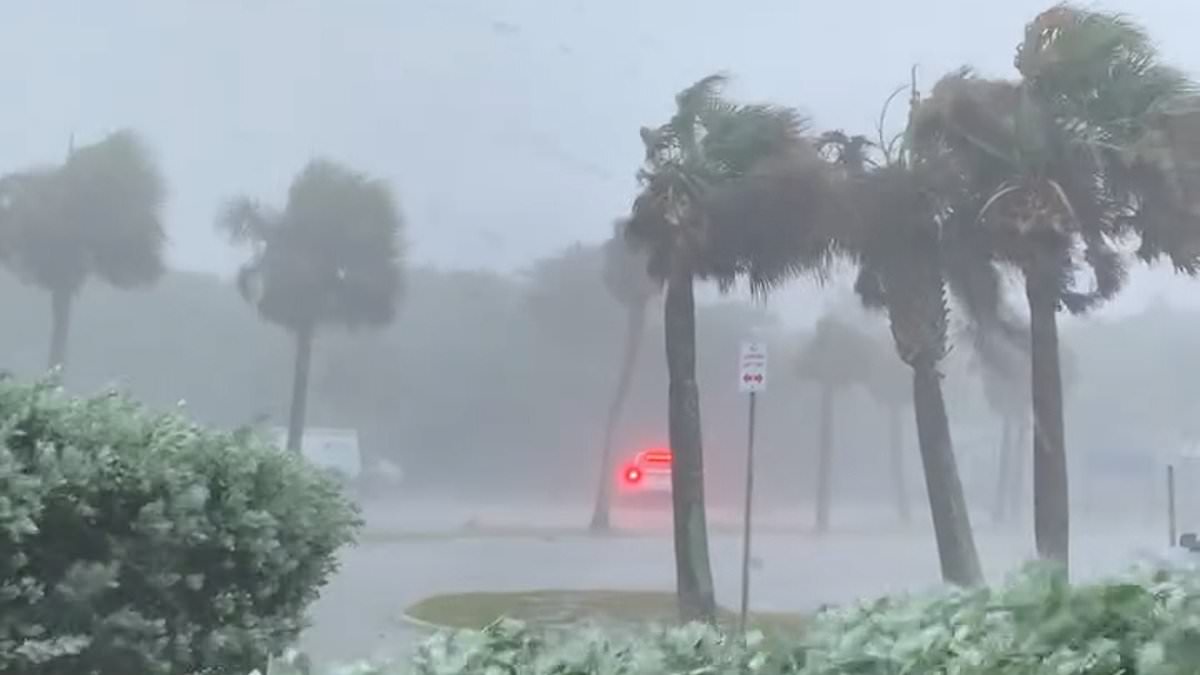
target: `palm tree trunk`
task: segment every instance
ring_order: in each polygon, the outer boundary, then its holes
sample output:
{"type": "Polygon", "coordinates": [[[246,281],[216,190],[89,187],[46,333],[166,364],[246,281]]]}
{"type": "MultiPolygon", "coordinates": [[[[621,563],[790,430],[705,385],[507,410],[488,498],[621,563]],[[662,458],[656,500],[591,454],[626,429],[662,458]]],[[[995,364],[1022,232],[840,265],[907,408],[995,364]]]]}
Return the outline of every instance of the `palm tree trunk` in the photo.
{"type": "Polygon", "coordinates": [[[992,512],[993,522],[998,524],[1004,522],[1007,517],[1010,488],[1013,475],[1013,446],[1012,421],[1008,415],[1003,415],[1001,419],[1002,430],[1000,444],[998,449],[996,479],[997,479],[992,512]]]}
{"type": "Polygon", "coordinates": [[[48,367],[52,369],[65,367],[66,363],[69,331],[73,298],[73,293],[68,290],[55,289],[51,291],[51,333],[48,362],[48,367]]]}
{"type": "Polygon", "coordinates": [[[982,583],[982,573],[955,459],[939,374],[932,365],[914,365],[913,387],[915,415],[923,467],[943,578],[947,582],[962,586],[970,586],[982,583]]]}
{"type": "Polygon", "coordinates": [[[1026,445],[1029,435],[1029,424],[1024,421],[1016,421],[1016,435],[1013,445],[1013,460],[1011,484],[1008,496],[1009,503],[1007,511],[1020,521],[1027,512],[1026,485],[1027,472],[1026,453],[1026,445]]]}
{"type": "Polygon", "coordinates": [[[311,365],[312,348],[315,330],[310,326],[300,327],[295,333],[296,349],[293,376],[293,380],[286,446],[289,451],[300,453],[305,423],[307,405],[308,383],[311,365]]]}
{"type": "Polygon", "coordinates": [[[1032,367],[1034,510],[1036,546],[1040,557],[1069,566],[1069,489],[1065,447],[1062,390],[1057,327],[1057,299],[1050,286],[1027,276],[1026,289],[1030,312],[1032,367]]]}
{"type": "Polygon", "coordinates": [[[818,455],[815,515],[815,532],[825,533],[829,530],[833,450],[834,401],[835,393],[833,386],[822,384],[821,391],[818,455]]]}
{"type": "Polygon", "coordinates": [[[889,409],[889,440],[894,489],[898,517],[902,523],[909,523],[911,519],[910,506],[905,477],[902,406],[892,405],[889,409]]]}
{"type": "Polygon", "coordinates": [[[616,389],[607,414],[600,465],[600,475],[590,529],[596,532],[608,531],[610,527],[610,513],[611,491],[613,479],[612,460],[613,441],[625,401],[629,393],[642,340],[644,329],[646,310],[646,302],[629,304],[623,354],[616,389]]]}
{"type": "Polygon", "coordinates": [[[695,369],[695,309],[692,271],[685,261],[675,259],[668,282],[664,308],[665,342],[669,381],[669,437],[672,453],[672,490],[677,589],[681,618],[685,621],[715,621],[716,610],[708,543],[705,507],[701,425],[698,388],[695,369]]]}

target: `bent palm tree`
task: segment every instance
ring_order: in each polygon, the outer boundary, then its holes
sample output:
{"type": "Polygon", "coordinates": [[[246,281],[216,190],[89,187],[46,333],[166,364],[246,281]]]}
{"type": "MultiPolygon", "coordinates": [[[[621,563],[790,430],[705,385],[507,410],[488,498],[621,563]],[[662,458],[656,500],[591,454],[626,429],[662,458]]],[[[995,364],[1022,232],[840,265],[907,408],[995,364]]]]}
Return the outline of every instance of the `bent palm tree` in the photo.
{"type": "Polygon", "coordinates": [[[796,364],[796,373],[800,378],[814,382],[819,387],[820,397],[814,531],[823,534],[829,530],[832,495],[832,475],[834,456],[834,435],[836,398],[839,391],[857,385],[867,385],[871,377],[874,353],[871,339],[846,322],[833,316],[824,316],[818,322],[813,336],[800,352],[796,364]]]}
{"type": "MultiPolygon", "coordinates": [[[[893,482],[893,494],[899,519],[903,524],[911,521],[910,501],[906,482],[904,428],[903,414],[912,406],[912,386],[904,367],[893,358],[873,358],[871,371],[867,386],[873,398],[886,410],[888,417],[888,447],[890,466],[893,482]]],[[[876,345],[874,354],[884,353],[885,345],[876,345]]]]}
{"type": "Polygon", "coordinates": [[[57,167],[14,174],[0,180],[0,209],[3,213],[5,260],[21,280],[49,291],[51,302],[51,333],[48,362],[51,368],[65,366],[73,303],[88,280],[94,276],[122,290],[156,283],[164,271],[163,252],[166,239],[160,216],[166,193],[159,170],[137,134],[122,130],[97,143],[72,150],[65,163],[57,167]]]}
{"type": "Polygon", "coordinates": [[[983,580],[956,461],[942,389],[940,365],[948,352],[948,271],[943,259],[952,254],[946,238],[947,220],[943,205],[932,197],[937,178],[932,170],[918,164],[897,164],[876,169],[860,179],[860,220],[846,229],[842,242],[858,261],[859,273],[856,289],[866,307],[885,309],[898,356],[912,371],[912,395],[918,438],[943,579],[959,585],[975,585],[983,580]]]}
{"type": "MultiPolygon", "coordinates": [[[[980,80],[966,71],[944,78],[914,116],[914,129],[919,144],[934,143],[948,149],[979,200],[973,216],[988,239],[993,255],[1022,271],[1030,317],[1033,429],[1035,534],[1040,556],[1069,563],[1069,500],[1057,315],[1060,308],[1083,313],[1116,294],[1125,280],[1125,264],[1111,242],[1130,232],[1142,234],[1144,256],[1180,252],[1167,227],[1159,227],[1167,205],[1165,173],[1129,160],[1139,141],[1146,138],[1159,111],[1194,88],[1179,72],[1161,65],[1147,35],[1123,18],[1059,5],[1030,22],[1015,62],[1022,79],[1016,82],[980,80]],[[1076,281],[1085,269],[1093,275],[1092,287],[1081,288],[1076,281]]],[[[1194,270],[1195,241],[1190,239],[1192,259],[1186,262],[1194,270]]],[[[1193,226],[1194,214],[1184,220],[1193,226]]]]}
{"type": "Polygon", "coordinates": [[[644,331],[647,306],[651,298],[662,290],[662,282],[647,274],[649,261],[645,251],[624,235],[624,223],[617,223],[613,237],[605,243],[603,251],[603,280],[610,293],[626,310],[626,332],[615,391],[606,416],[600,467],[600,475],[590,528],[593,531],[607,531],[610,526],[613,439],[631,386],[644,331]]]}
{"type": "Polygon", "coordinates": [[[321,327],[329,324],[349,327],[386,325],[393,320],[401,285],[400,266],[402,220],[387,185],[328,161],[315,159],[298,174],[289,189],[287,203],[282,211],[270,210],[245,197],[230,201],[216,224],[235,243],[251,247],[251,259],[239,270],[239,290],[267,321],[281,325],[292,334],[296,346],[286,445],[289,450],[299,452],[305,423],[309,375],[314,342],[321,327]]]}
{"type": "Polygon", "coordinates": [[[794,111],[771,106],[733,104],[719,95],[726,78],[710,75],[676,96],[676,113],[664,126],[640,131],[646,150],[645,165],[639,175],[642,188],[634,203],[625,233],[647,247],[650,275],[665,282],[664,323],[669,385],[669,439],[674,456],[672,479],[677,587],[682,618],[712,620],[716,612],[708,550],[699,396],[696,372],[694,280],[714,279],[726,290],[742,277],[759,294],[793,274],[822,264],[829,250],[798,218],[780,219],[760,207],[755,197],[767,190],[774,179],[759,170],[765,163],[786,161],[793,169],[786,175],[794,188],[782,198],[801,207],[806,215],[818,216],[827,188],[826,174],[802,139],[802,121],[794,111]],[[718,195],[736,185],[726,200],[718,195]],[[801,161],[806,149],[813,161],[801,161]]]}

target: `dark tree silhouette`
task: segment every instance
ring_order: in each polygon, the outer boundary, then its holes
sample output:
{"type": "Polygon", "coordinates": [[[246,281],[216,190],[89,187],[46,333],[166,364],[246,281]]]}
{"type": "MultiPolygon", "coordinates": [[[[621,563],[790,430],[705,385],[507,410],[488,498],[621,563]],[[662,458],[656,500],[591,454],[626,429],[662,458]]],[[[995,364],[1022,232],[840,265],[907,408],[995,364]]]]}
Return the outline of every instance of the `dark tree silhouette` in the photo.
{"type": "Polygon", "coordinates": [[[242,196],[230,202],[219,217],[217,225],[234,243],[250,246],[251,256],[238,273],[238,289],[266,320],[284,327],[295,338],[296,348],[286,448],[298,452],[305,424],[309,374],[315,337],[323,326],[384,326],[394,319],[401,286],[401,234],[402,220],[387,185],[326,160],[314,160],[293,180],[284,209],[276,212],[242,196]]]}
{"type": "Polygon", "coordinates": [[[151,285],[162,276],[165,237],[160,215],[166,194],[158,168],[138,136],[130,131],[119,131],[97,143],[71,150],[63,165],[12,174],[0,180],[0,221],[3,225],[3,260],[21,280],[48,291],[51,301],[51,332],[48,363],[51,367],[65,367],[73,303],[90,278],[95,277],[119,289],[151,285]]]}
{"type": "MultiPolygon", "coordinates": [[[[1000,278],[958,205],[970,195],[950,163],[938,155],[915,152],[906,133],[899,142],[869,146],[860,138],[833,131],[824,135],[825,158],[840,168],[849,186],[851,209],[836,231],[837,249],[857,262],[859,274],[854,288],[867,308],[886,310],[897,354],[912,370],[912,394],[918,437],[943,577],[954,584],[969,585],[983,581],[957,466],[941,383],[940,365],[948,351],[949,291],[955,292],[981,332],[1008,329],[1002,310],[1000,278]]],[[[914,87],[912,93],[914,107],[920,101],[914,87]]]]}
{"type": "Polygon", "coordinates": [[[606,415],[600,466],[600,475],[590,528],[594,531],[606,531],[610,528],[611,492],[613,477],[612,459],[614,438],[633,379],[644,332],[648,302],[662,290],[662,282],[648,274],[649,259],[646,251],[633,240],[624,236],[625,223],[617,222],[613,237],[606,241],[603,251],[603,281],[613,298],[621,304],[626,314],[626,330],[615,390],[606,415]]]}
{"type": "Polygon", "coordinates": [[[625,232],[648,251],[650,275],[665,282],[664,325],[669,384],[669,437],[674,456],[672,476],[677,587],[682,618],[714,620],[716,610],[708,550],[699,397],[696,373],[694,280],[715,279],[726,289],[742,278],[759,294],[792,275],[824,263],[829,250],[808,226],[823,212],[819,202],[826,198],[827,177],[810,144],[804,141],[802,120],[791,110],[772,106],[732,104],[720,95],[725,78],[710,75],[676,96],[676,112],[665,125],[640,130],[647,154],[640,178],[642,189],[635,202],[625,232]],[[795,206],[809,219],[775,218],[755,200],[777,181],[763,166],[782,161],[793,169],[786,175],[794,188],[777,199],[795,206]],[[728,198],[718,198],[723,191],[735,187],[728,198]]]}
{"type": "Polygon", "coordinates": [[[1170,105],[1195,87],[1177,70],[1161,65],[1148,35],[1124,18],[1059,4],[1030,22],[1016,57],[1019,81],[982,80],[965,71],[944,78],[914,115],[913,130],[918,146],[937,145],[950,151],[961,175],[969,180],[976,205],[971,216],[988,239],[992,255],[1022,272],[1030,316],[1035,532],[1040,556],[1069,564],[1069,499],[1057,314],[1061,307],[1079,314],[1116,294],[1125,280],[1125,261],[1111,243],[1131,233],[1140,235],[1143,258],[1169,254],[1181,269],[1196,271],[1197,222],[1192,189],[1178,189],[1184,173],[1149,148],[1160,147],[1170,105]],[[1091,286],[1081,287],[1078,282],[1084,271],[1091,272],[1091,286]]]}
{"type": "Polygon", "coordinates": [[[874,344],[870,337],[845,321],[833,316],[824,316],[817,323],[814,334],[801,350],[796,361],[796,373],[800,378],[814,382],[820,391],[820,400],[814,526],[817,533],[825,533],[829,530],[832,495],[832,475],[834,459],[835,408],[838,392],[854,386],[867,386],[872,376],[873,362],[876,356],[874,344]]]}
{"type": "Polygon", "coordinates": [[[893,483],[893,495],[899,520],[903,523],[911,522],[911,513],[905,467],[904,414],[913,405],[911,379],[903,366],[889,353],[885,359],[882,355],[891,350],[889,346],[875,343],[870,375],[866,385],[873,398],[888,412],[888,454],[893,483]]]}

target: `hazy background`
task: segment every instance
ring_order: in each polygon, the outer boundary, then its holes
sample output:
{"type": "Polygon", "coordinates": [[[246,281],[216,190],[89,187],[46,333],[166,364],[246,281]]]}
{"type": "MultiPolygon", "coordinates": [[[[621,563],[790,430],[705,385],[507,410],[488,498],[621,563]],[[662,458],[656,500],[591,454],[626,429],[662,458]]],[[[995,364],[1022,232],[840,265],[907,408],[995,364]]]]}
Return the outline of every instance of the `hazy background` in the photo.
{"type": "MultiPolygon", "coordinates": [[[[211,220],[219,202],[235,192],[279,197],[297,168],[314,154],[325,154],[391,180],[409,217],[413,259],[438,266],[513,271],[576,240],[595,241],[609,234],[608,220],[627,209],[641,152],[637,127],[658,121],[670,111],[672,93],[702,75],[721,69],[737,75],[735,95],[799,106],[821,126],[871,131],[883,100],[916,63],[925,89],[947,70],[969,62],[987,74],[1006,75],[1024,23],[1047,4],[1040,0],[983,3],[948,0],[806,2],[761,0],[735,5],[717,0],[502,0],[43,0],[28,2],[5,1],[0,30],[0,81],[7,101],[0,113],[0,171],[62,159],[70,133],[87,142],[126,125],[142,131],[158,152],[172,188],[167,221],[171,238],[170,258],[179,268],[228,274],[238,260],[212,232],[211,220]]],[[[1200,6],[1176,0],[1126,0],[1100,3],[1105,8],[1135,12],[1174,64],[1200,71],[1200,48],[1193,42],[1200,6]]],[[[1109,312],[1128,313],[1163,292],[1173,303],[1188,302],[1186,287],[1165,274],[1141,275],[1109,312]]],[[[804,323],[816,315],[804,303],[780,301],[786,320],[804,323]]]]}
{"type": "MultiPolygon", "coordinates": [[[[225,280],[240,259],[213,231],[212,219],[223,198],[242,192],[279,201],[293,173],[312,155],[328,155],[391,181],[407,217],[413,269],[401,318],[382,334],[328,335],[317,351],[311,423],[360,428],[368,453],[396,457],[428,485],[470,490],[473,478],[504,475],[488,487],[521,495],[538,486],[563,495],[590,495],[601,413],[612,386],[623,315],[593,277],[579,276],[589,296],[568,296],[557,309],[538,309],[538,292],[562,284],[537,280],[537,261],[609,235],[611,219],[627,210],[642,149],[636,130],[669,114],[672,93],[701,75],[724,69],[736,75],[736,95],[799,106],[821,126],[870,131],[883,100],[916,63],[925,89],[943,72],[968,62],[995,76],[1007,74],[1024,22],[1045,6],[1043,0],[973,3],[951,0],[806,2],[763,0],[741,5],[702,1],[264,0],[46,0],[5,3],[0,30],[0,81],[7,101],[0,113],[0,172],[63,158],[71,134],[87,143],[126,125],[143,132],[160,157],[171,188],[167,217],[173,273],[152,291],[120,294],[89,285],[79,304],[70,384],[86,389],[118,381],[159,406],[184,399],[198,418],[231,427],[264,417],[281,422],[292,350],[284,333],[259,321],[225,280]]],[[[1067,343],[1086,374],[1069,391],[1070,444],[1079,463],[1120,455],[1148,473],[1152,454],[1177,447],[1199,403],[1188,385],[1200,372],[1192,343],[1200,324],[1194,287],[1163,272],[1140,272],[1121,300],[1084,322],[1066,321],[1067,343]]],[[[837,279],[831,293],[800,282],[762,307],[710,303],[699,315],[706,438],[717,484],[737,465],[743,411],[732,385],[733,354],[750,327],[762,323],[777,346],[771,394],[764,399],[764,453],[782,469],[767,476],[765,490],[798,499],[807,489],[815,391],[790,377],[791,362],[813,320],[827,311],[854,312],[837,279]]],[[[948,387],[967,482],[986,482],[997,429],[964,357],[955,356],[948,387]]],[[[0,330],[0,350],[14,371],[35,374],[43,361],[48,318],[45,298],[0,278],[1,301],[22,319],[0,330]]],[[[1104,2],[1104,7],[1135,11],[1171,61],[1200,72],[1200,50],[1192,40],[1200,7],[1177,1],[1104,2]]],[[[663,441],[665,400],[660,328],[653,324],[628,419],[627,447],[663,441]]],[[[865,399],[843,405],[852,423],[839,432],[839,461],[851,466],[879,451],[883,416],[865,399]]],[[[877,497],[886,480],[865,471],[840,489],[877,497]]]]}

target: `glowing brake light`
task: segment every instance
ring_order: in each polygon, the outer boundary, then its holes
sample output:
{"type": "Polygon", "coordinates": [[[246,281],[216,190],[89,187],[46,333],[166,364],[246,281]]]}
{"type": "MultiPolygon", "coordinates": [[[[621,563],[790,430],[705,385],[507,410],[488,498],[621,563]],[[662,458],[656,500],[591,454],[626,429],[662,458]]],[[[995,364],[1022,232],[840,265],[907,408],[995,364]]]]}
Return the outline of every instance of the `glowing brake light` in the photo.
{"type": "Polygon", "coordinates": [[[652,450],[644,453],[642,458],[645,463],[650,464],[666,465],[669,466],[672,462],[672,453],[668,450],[652,450]]]}
{"type": "Polygon", "coordinates": [[[642,478],[642,473],[640,469],[636,467],[630,467],[625,471],[624,477],[627,483],[632,484],[638,483],[642,478]]]}

